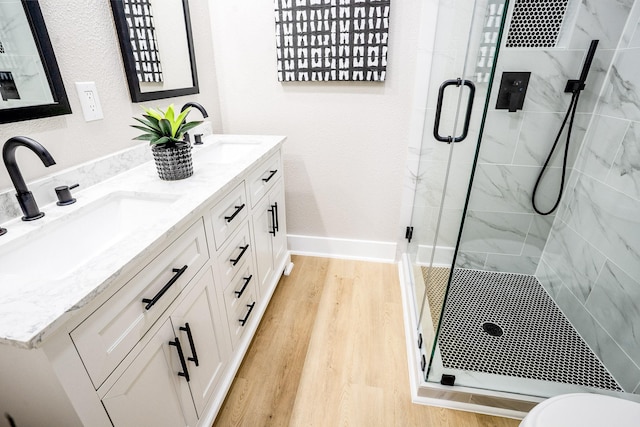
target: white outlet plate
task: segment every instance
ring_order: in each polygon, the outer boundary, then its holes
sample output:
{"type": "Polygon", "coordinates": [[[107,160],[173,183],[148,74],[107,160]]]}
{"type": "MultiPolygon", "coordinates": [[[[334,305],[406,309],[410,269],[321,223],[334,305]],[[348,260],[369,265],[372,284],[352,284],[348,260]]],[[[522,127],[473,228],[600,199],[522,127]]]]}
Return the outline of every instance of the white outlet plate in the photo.
{"type": "Polygon", "coordinates": [[[95,82],[76,82],[75,84],[81,105],[85,121],[91,121],[103,119],[103,114],[95,82]]]}

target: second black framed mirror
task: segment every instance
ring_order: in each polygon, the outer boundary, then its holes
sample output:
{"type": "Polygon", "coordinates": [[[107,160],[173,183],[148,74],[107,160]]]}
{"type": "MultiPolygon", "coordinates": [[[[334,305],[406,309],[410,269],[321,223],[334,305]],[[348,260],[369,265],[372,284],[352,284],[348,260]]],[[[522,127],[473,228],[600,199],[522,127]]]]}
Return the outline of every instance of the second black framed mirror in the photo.
{"type": "Polygon", "coordinates": [[[131,97],[134,103],[199,93],[195,55],[189,9],[188,0],[110,0],[131,97]],[[184,20],[178,19],[184,16],[184,20]]]}

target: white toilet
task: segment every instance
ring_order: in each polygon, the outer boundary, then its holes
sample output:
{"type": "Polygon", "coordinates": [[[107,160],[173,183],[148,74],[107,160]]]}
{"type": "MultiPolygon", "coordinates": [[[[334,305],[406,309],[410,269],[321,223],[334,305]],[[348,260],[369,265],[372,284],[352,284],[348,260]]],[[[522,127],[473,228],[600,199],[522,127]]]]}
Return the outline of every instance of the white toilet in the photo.
{"type": "Polygon", "coordinates": [[[601,427],[605,426],[626,427],[640,427],[640,403],[603,395],[583,393],[575,393],[556,396],[542,402],[532,409],[522,421],[519,427],[601,427]]]}

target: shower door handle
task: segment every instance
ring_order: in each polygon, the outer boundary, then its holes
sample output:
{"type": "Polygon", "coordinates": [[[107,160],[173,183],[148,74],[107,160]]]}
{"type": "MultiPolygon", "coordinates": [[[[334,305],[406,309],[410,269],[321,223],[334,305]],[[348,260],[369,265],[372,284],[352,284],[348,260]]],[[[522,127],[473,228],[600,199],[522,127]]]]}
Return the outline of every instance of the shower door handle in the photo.
{"type": "Polygon", "coordinates": [[[439,89],[434,126],[433,134],[436,140],[449,143],[454,142],[461,142],[467,137],[475,92],[475,85],[471,81],[458,78],[457,79],[447,80],[441,84],[439,89]],[[469,89],[469,96],[462,135],[456,137],[450,136],[441,136],[439,130],[444,93],[446,88],[450,86],[454,86],[458,87],[465,84],[469,89]]]}

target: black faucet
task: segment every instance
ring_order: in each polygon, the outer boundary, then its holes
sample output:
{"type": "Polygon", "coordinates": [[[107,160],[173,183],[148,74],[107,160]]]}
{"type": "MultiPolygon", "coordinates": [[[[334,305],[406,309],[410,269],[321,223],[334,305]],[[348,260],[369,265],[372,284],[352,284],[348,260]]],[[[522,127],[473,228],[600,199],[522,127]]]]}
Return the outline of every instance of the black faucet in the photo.
{"type": "Polygon", "coordinates": [[[181,113],[189,107],[192,107],[198,109],[202,114],[203,118],[207,118],[208,114],[204,107],[200,104],[196,102],[186,102],[181,109],[181,113]]]}
{"type": "MultiPolygon", "coordinates": [[[[186,102],[181,109],[181,112],[184,112],[188,107],[192,107],[198,109],[202,114],[203,118],[207,118],[208,114],[205,108],[200,104],[196,102],[186,102]]],[[[195,145],[201,145],[202,143],[201,136],[203,135],[199,134],[196,136],[196,140],[195,145]]],[[[190,140],[189,133],[185,131],[184,137],[184,141],[189,142],[190,140]]]]}
{"type": "Polygon", "coordinates": [[[2,152],[5,165],[16,190],[16,196],[24,215],[21,220],[28,221],[35,220],[44,216],[44,213],[40,212],[32,193],[28,190],[15,159],[15,150],[20,146],[28,148],[38,156],[46,167],[52,166],[56,163],[51,155],[41,144],[34,140],[23,136],[17,136],[11,138],[5,142],[2,152]]]}

